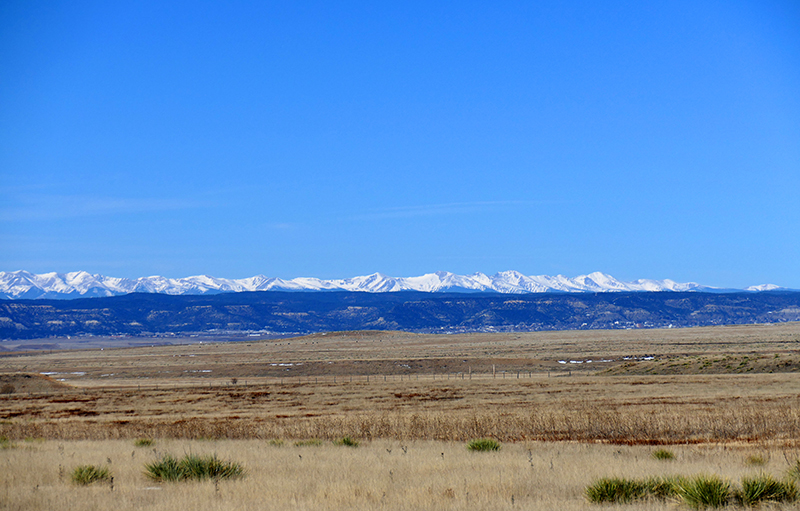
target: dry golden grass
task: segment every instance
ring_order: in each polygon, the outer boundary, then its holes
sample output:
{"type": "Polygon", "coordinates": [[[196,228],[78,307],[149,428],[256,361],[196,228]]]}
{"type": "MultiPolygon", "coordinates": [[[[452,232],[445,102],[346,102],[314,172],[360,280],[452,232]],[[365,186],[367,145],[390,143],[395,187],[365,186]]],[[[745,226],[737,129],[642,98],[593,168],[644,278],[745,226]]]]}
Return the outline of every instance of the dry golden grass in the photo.
{"type": "Polygon", "coordinates": [[[764,441],[794,443],[800,439],[800,382],[792,371],[800,333],[800,323],[691,329],[437,336],[387,332],[348,332],[273,341],[59,352],[0,357],[4,380],[22,377],[19,371],[46,373],[69,382],[71,388],[42,387],[0,396],[0,434],[14,438],[107,439],[145,436],[187,438],[334,438],[347,435],[362,438],[463,440],[489,435],[505,441],[542,440],[600,441],[631,444],[724,441],[764,441]],[[736,357],[752,362],[746,370],[736,357]],[[562,364],[558,361],[581,360],[583,364],[562,364]]]}
{"type": "Polygon", "coordinates": [[[282,379],[342,377],[370,375],[420,375],[491,374],[516,376],[517,372],[550,373],[613,371],[619,374],[701,374],[800,371],[800,322],[770,325],[643,330],[617,330],[445,335],[424,335],[399,332],[355,332],[320,334],[291,339],[117,349],[42,352],[19,355],[0,354],[0,372],[58,373],[52,376],[78,386],[150,385],[180,382],[222,383],[234,378],[249,382],[282,379]],[[580,364],[560,364],[559,361],[585,362],[580,364]],[[656,357],[651,361],[640,359],[648,355],[656,357]]]}
{"type": "MultiPolygon", "coordinates": [[[[217,510],[350,510],[373,509],[412,510],[428,509],[449,510],[471,509],[482,510],[563,510],[600,509],[584,500],[583,491],[594,479],[614,475],[624,477],[683,474],[714,473],[735,481],[755,472],[745,461],[755,455],[766,460],[757,470],[782,476],[798,455],[797,450],[735,445],[673,446],[676,460],[665,462],[652,458],[653,447],[529,442],[505,444],[499,452],[477,453],[468,451],[463,443],[428,441],[373,441],[356,448],[339,447],[327,442],[320,446],[294,447],[290,441],[277,446],[265,441],[250,440],[200,441],[160,440],[151,448],[138,448],[130,441],[62,441],[22,442],[17,448],[0,451],[0,504],[4,509],[47,510],[217,510]],[[242,463],[247,468],[247,477],[237,481],[173,483],[155,483],[143,476],[143,466],[164,452],[210,454],[242,463]],[[69,482],[69,470],[82,463],[109,467],[114,477],[113,487],[104,483],[82,488],[69,482]]],[[[601,509],[623,509],[634,511],[676,509],[673,503],[646,502],[621,507],[605,506],[601,509]]],[[[793,509],[776,506],[769,509],[793,509]]]]}
{"type": "Polygon", "coordinates": [[[597,376],[451,379],[361,380],[351,383],[281,383],[259,385],[183,386],[156,389],[88,388],[53,393],[17,394],[0,398],[0,434],[14,438],[107,439],[149,436],[163,438],[333,438],[348,436],[363,438],[462,440],[489,435],[504,441],[543,440],[603,441],[617,443],[674,443],[720,441],[764,441],[794,443],[800,438],[800,381],[792,374],[762,374],[752,375],[670,376],[597,376]]]}
{"type": "MultiPolygon", "coordinates": [[[[798,378],[800,323],[781,325],[670,330],[565,332],[437,336],[384,332],[350,332],[271,341],[59,352],[0,356],[0,382],[15,385],[14,393],[0,395],[0,436],[7,436],[16,447],[0,449],[0,510],[127,509],[261,510],[458,509],[598,509],[583,498],[584,487],[598,477],[714,473],[734,480],[761,471],[781,476],[800,454],[800,382],[798,378]],[[249,475],[243,480],[214,483],[155,484],[143,477],[143,466],[163,452],[209,454],[244,463],[249,475]],[[69,472],[77,465],[108,466],[115,483],[76,487],[69,480],[69,472]],[[464,443],[484,436],[504,442],[499,452],[470,453],[464,443]],[[677,459],[667,462],[653,459],[651,444],[669,444],[677,459]],[[362,443],[358,448],[336,446],[333,442],[348,435],[362,443]],[[154,446],[135,447],[137,438],[154,438],[154,446]],[[34,375],[49,373],[69,386],[34,375]]],[[[605,508],[647,511],[674,509],[674,503],[648,502],[605,508]]]]}
{"type": "Polygon", "coordinates": [[[0,395],[8,395],[18,393],[43,393],[64,391],[70,387],[62,382],[55,381],[51,378],[38,374],[15,373],[0,374],[0,395]]]}

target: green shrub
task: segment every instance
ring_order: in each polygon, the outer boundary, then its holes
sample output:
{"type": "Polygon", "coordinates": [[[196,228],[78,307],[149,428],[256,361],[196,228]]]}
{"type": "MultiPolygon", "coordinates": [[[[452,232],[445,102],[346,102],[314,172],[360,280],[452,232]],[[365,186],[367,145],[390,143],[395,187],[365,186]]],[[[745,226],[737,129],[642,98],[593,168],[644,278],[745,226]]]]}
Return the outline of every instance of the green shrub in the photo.
{"type": "Polygon", "coordinates": [[[180,460],[169,454],[165,455],[155,462],[145,465],[145,475],[155,480],[172,482],[186,480],[226,479],[237,478],[244,476],[244,470],[239,463],[221,460],[215,455],[208,455],[204,456],[192,454],[187,454],[180,460]]]}
{"type": "Polygon", "coordinates": [[[152,446],[156,443],[153,439],[149,438],[139,438],[134,441],[134,445],[137,447],[148,447],[152,446]]]}
{"type": "Polygon", "coordinates": [[[281,447],[284,445],[284,441],[281,439],[273,439],[269,440],[268,444],[275,447],[281,447]]]}
{"type": "Polygon", "coordinates": [[[666,477],[653,477],[646,480],[645,484],[648,494],[655,498],[663,500],[671,499],[677,497],[679,493],[679,487],[684,482],[684,478],[680,476],[670,476],[666,477]]]}
{"type": "Polygon", "coordinates": [[[7,436],[3,435],[1,436],[0,437],[0,450],[13,448],[14,446],[10,439],[7,436]]]}
{"type": "Polygon", "coordinates": [[[741,496],[742,503],[748,506],[754,506],[764,501],[777,502],[790,502],[797,499],[797,489],[795,485],[792,481],[783,482],[775,479],[770,475],[766,474],[761,474],[756,476],[743,478],[741,496]]]}
{"type": "Polygon", "coordinates": [[[796,460],[790,467],[787,473],[787,476],[792,479],[800,480],[800,460],[796,460]]]}
{"type": "Polygon", "coordinates": [[[767,459],[760,455],[749,455],[745,460],[745,464],[749,466],[762,466],[767,463],[767,459]]]}
{"type": "Polygon", "coordinates": [[[764,502],[784,503],[797,501],[800,494],[794,481],[780,481],[767,474],[743,478],[741,490],[734,490],[730,483],[715,475],[700,475],[688,478],[682,476],[654,477],[643,480],[612,477],[596,480],[585,489],[585,496],[590,502],[601,504],[605,503],[618,504],[628,503],[649,498],[663,500],[679,499],[692,508],[699,509],[722,507],[734,502],[750,507],[756,506],[764,502]]]}
{"type": "Polygon", "coordinates": [[[165,454],[157,461],[145,465],[145,475],[154,480],[159,481],[165,481],[169,482],[178,481],[183,479],[183,472],[179,462],[175,457],[169,454],[165,454]]]}
{"type": "Polygon", "coordinates": [[[715,475],[699,475],[685,479],[678,485],[677,492],[681,499],[689,506],[696,509],[702,509],[710,507],[721,507],[726,505],[733,495],[730,483],[715,475]]]}
{"type": "Polygon", "coordinates": [[[184,475],[184,479],[194,479],[198,480],[211,479],[228,479],[241,477],[244,471],[240,464],[233,462],[221,460],[215,455],[200,456],[198,455],[188,454],[181,460],[180,465],[184,475]]]}
{"type": "Polygon", "coordinates": [[[675,459],[675,454],[670,451],[666,449],[658,449],[653,451],[652,455],[654,459],[666,461],[675,459]]]}
{"type": "Polygon", "coordinates": [[[588,500],[593,503],[626,503],[645,498],[648,490],[646,483],[639,481],[620,478],[603,478],[595,481],[586,488],[585,495],[588,500]]]}
{"type": "Polygon", "coordinates": [[[337,445],[352,447],[358,447],[360,443],[356,440],[348,436],[346,436],[335,442],[336,446],[337,445]]]}
{"type": "Polygon", "coordinates": [[[471,451],[498,451],[501,447],[500,443],[493,439],[478,439],[470,441],[467,445],[467,448],[471,451]]]}
{"type": "Polygon", "coordinates": [[[88,485],[97,482],[109,481],[111,479],[111,475],[109,469],[105,467],[99,467],[92,465],[83,465],[75,468],[72,473],[71,476],[73,482],[80,485],[88,485]]]}
{"type": "Polygon", "coordinates": [[[310,440],[305,440],[297,441],[293,444],[298,447],[313,446],[319,446],[323,445],[323,444],[322,440],[318,439],[308,439],[310,440]]]}

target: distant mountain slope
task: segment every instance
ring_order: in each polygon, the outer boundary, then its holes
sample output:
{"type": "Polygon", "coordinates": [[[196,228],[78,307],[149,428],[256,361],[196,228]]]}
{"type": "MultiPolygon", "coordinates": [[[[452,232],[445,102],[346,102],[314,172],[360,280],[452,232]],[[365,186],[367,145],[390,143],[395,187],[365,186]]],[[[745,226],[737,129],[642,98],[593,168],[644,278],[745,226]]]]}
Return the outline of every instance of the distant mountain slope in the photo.
{"type": "Polygon", "coordinates": [[[68,300],[0,300],[0,339],[18,339],[87,334],[102,335],[122,334],[141,335],[219,331],[261,331],[291,333],[367,329],[391,329],[423,332],[522,331],[577,329],[674,327],[800,321],[800,292],[730,293],[726,294],[693,292],[545,294],[482,294],[410,292],[384,293],[331,292],[327,293],[271,292],[231,293],[201,296],[176,296],[156,294],[133,294],[115,297],[68,300]]]}
{"type": "MultiPolygon", "coordinates": [[[[298,278],[287,280],[260,275],[243,279],[223,279],[203,275],[176,279],[155,276],[130,279],[111,277],[83,272],[33,274],[25,271],[0,272],[0,298],[13,299],[57,299],[113,296],[131,293],[157,293],[175,295],[197,295],[229,292],[262,291],[359,291],[375,293],[409,291],[436,292],[487,292],[509,293],[578,292],[683,291],[699,291],[716,292],[727,291],[693,283],[678,283],[671,280],[655,280],[641,279],[630,282],[620,281],[609,275],[597,272],[572,278],[561,276],[527,276],[515,271],[501,272],[490,276],[480,273],[464,276],[446,272],[439,272],[408,278],[390,277],[379,273],[346,279],[328,280],[313,278],[298,278]]],[[[772,284],[747,288],[752,291],[781,289],[772,284]]]]}

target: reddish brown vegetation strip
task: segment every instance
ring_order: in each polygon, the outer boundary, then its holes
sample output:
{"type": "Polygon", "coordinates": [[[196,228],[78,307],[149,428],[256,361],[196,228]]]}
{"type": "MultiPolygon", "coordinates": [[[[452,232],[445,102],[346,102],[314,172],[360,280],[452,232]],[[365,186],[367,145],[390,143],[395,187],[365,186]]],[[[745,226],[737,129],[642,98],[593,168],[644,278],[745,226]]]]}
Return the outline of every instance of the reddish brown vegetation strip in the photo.
{"type": "Polygon", "coordinates": [[[704,441],[794,441],[800,438],[800,402],[795,383],[782,374],[732,377],[654,377],[652,382],[622,378],[544,378],[537,381],[524,380],[444,381],[297,384],[214,387],[186,387],[156,390],[96,389],[0,398],[0,433],[13,438],[35,437],[73,439],[134,438],[143,436],[191,438],[337,438],[341,437],[458,440],[487,436],[506,441],[533,440],[599,441],[632,444],[680,443],[704,441]],[[659,383],[655,385],[638,385],[634,383],[659,383]]]}

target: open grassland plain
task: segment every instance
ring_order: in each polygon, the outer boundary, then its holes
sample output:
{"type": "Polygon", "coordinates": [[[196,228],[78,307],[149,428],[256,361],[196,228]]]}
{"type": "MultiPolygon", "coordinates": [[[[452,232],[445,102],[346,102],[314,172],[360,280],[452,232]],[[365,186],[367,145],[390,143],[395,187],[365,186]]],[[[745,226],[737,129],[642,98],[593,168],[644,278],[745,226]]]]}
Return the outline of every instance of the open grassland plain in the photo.
{"type": "Polygon", "coordinates": [[[145,436],[189,438],[332,438],[341,437],[462,441],[487,435],[502,441],[547,440],[599,441],[634,444],[734,441],[797,442],[800,438],[800,379],[795,371],[800,363],[800,323],[773,325],[633,331],[558,332],[519,334],[418,335],[395,332],[344,332],[278,340],[137,348],[8,354],[0,357],[0,375],[8,392],[0,395],[0,433],[11,438],[107,439],[145,436]],[[45,382],[35,386],[27,375],[36,375],[45,382]]]}
{"type": "MultiPolygon", "coordinates": [[[[241,379],[372,375],[475,374],[562,371],[622,374],[732,374],[800,371],[800,323],[671,329],[601,330],[514,333],[481,333],[454,335],[434,335],[387,331],[339,332],[284,339],[259,340],[258,336],[246,341],[165,345],[112,349],[116,345],[129,343],[127,339],[90,337],[86,342],[95,348],[57,351],[0,352],[0,372],[41,372],[78,386],[140,384],[182,381],[206,382],[235,377],[241,379]]],[[[175,343],[186,343],[192,339],[175,339],[175,343]]]]}
{"type": "MultiPolygon", "coordinates": [[[[735,486],[746,477],[764,473],[783,479],[800,454],[800,323],[688,329],[447,335],[418,335],[399,332],[341,332],[286,339],[223,343],[3,354],[0,358],[1,509],[597,509],[586,499],[586,487],[599,479],[718,475],[735,486]],[[242,463],[244,477],[173,483],[150,481],[143,474],[146,466],[167,454],[211,456],[242,463]],[[85,486],[72,483],[70,474],[77,468],[88,471],[109,469],[109,477],[85,486]],[[468,441],[484,438],[502,443],[498,451],[472,452],[466,448],[468,441]],[[658,448],[669,450],[672,456],[653,457],[658,448]]],[[[618,509],[675,509],[675,500],[643,499],[618,509]]],[[[798,503],[768,504],[773,509],[795,509],[798,503]]]]}
{"type": "Polygon", "coordinates": [[[178,386],[155,389],[105,388],[98,387],[34,394],[13,394],[0,398],[0,433],[10,438],[87,439],[134,438],[138,437],[264,439],[277,437],[293,439],[320,438],[329,440],[344,436],[370,440],[377,438],[463,441],[486,436],[503,441],[550,440],[602,441],[623,444],[668,444],[694,442],[736,441],[796,443],[800,436],[800,379],[790,373],[724,376],[590,376],[489,379],[398,380],[327,383],[285,383],[212,386],[178,386]]]}
{"type": "MultiPolygon", "coordinates": [[[[23,441],[0,452],[0,509],[51,510],[117,510],[148,509],[171,510],[354,510],[381,509],[404,510],[509,510],[516,509],[539,510],[625,509],[630,511],[690,509],[676,500],[647,499],[620,506],[599,506],[588,501],[585,491],[594,481],[610,476],[628,478],[686,476],[711,473],[736,486],[743,478],[766,473],[785,478],[798,454],[797,450],[737,444],[672,446],[673,459],[666,461],[654,457],[654,447],[591,444],[522,442],[502,445],[499,451],[473,452],[460,442],[375,440],[352,448],[330,442],[293,442],[277,439],[269,440],[160,440],[143,447],[130,440],[94,441],[23,441]],[[147,477],[145,467],[168,453],[180,458],[187,454],[210,455],[242,465],[245,474],[238,478],[198,481],[162,482],[147,477]],[[108,470],[110,478],[87,485],[75,484],[70,476],[76,466],[94,466],[108,470]]],[[[795,503],[765,505],[769,509],[796,509],[795,503]]]]}

